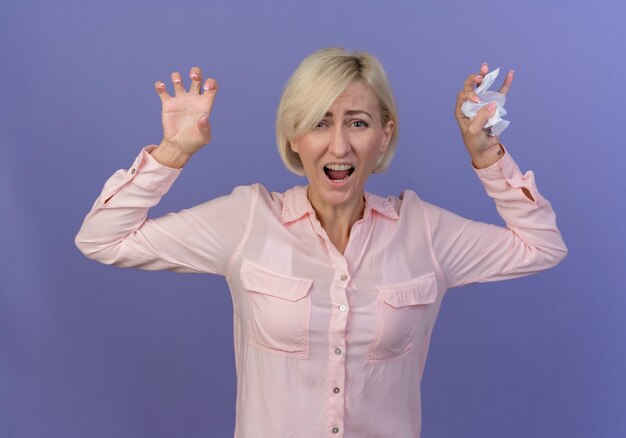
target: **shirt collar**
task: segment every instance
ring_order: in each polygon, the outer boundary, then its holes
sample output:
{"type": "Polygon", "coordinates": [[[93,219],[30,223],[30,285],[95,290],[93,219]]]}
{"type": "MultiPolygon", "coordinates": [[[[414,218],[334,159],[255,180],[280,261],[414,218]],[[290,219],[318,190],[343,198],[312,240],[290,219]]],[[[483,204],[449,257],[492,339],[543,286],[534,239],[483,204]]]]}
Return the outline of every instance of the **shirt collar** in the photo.
{"type": "MultiPolygon", "coordinates": [[[[309,213],[315,213],[307,195],[308,186],[296,186],[286,191],[283,200],[281,215],[281,221],[283,224],[298,220],[309,213]]],[[[365,204],[364,217],[367,217],[370,213],[373,210],[391,219],[398,219],[399,217],[391,202],[387,199],[371,193],[365,192],[365,204]]]]}
{"type": "Polygon", "coordinates": [[[369,210],[374,210],[383,215],[391,219],[400,219],[396,211],[391,202],[387,199],[371,193],[365,191],[364,195],[365,199],[365,209],[364,216],[368,216],[366,215],[369,214],[369,210]]]}

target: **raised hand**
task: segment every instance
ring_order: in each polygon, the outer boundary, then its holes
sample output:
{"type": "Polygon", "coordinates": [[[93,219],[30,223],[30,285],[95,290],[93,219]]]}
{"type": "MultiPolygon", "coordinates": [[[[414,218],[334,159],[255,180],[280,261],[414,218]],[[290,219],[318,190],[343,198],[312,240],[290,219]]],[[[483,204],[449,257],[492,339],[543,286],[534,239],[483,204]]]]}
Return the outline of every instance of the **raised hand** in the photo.
{"type": "Polygon", "coordinates": [[[209,142],[211,137],[211,128],[209,118],[217,91],[217,81],[207,78],[201,94],[202,73],[200,67],[193,67],[190,71],[191,84],[188,91],[185,91],[180,73],[175,71],[171,76],[174,89],[174,97],[169,94],[164,83],[159,81],[155,83],[155,88],[162,102],[162,113],[163,139],[159,148],[155,149],[152,154],[157,160],[171,167],[182,167],[191,156],[209,142]]]}
{"type": "MultiPolygon", "coordinates": [[[[484,125],[493,114],[496,108],[496,104],[492,103],[483,107],[473,119],[466,117],[461,110],[461,106],[466,100],[470,100],[474,102],[481,102],[478,96],[475,92],[475,88],[481,83],[483,78],[489,71],[488,65],[483,63],[478,74],[472,74],[468,76],[464,84],[463,90],[458,93],[455,111],[455,115],[466,147],[476,168],[480,168],[487,167],[499,160],[502,154],[499,137],[488,135],[488,131],[484,129],[484,125]]],[[[507,74],[503,84],[499,92],[506,95],[514,78],[514,73],[512,69],[507,74]]]]}

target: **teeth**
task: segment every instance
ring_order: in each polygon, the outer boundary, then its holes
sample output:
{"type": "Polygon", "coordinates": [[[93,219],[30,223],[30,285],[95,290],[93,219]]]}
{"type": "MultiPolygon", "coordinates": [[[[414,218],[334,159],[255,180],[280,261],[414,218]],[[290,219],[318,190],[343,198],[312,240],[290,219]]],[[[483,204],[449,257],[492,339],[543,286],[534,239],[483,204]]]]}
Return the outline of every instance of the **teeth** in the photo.
{"type": "Polygon", "coordinates": [[[342,171],[352,169],[352,166],[348,164],[328,164],[330,165],[326,165],[325,167],[331,170],[340,171],[342,171]]]}

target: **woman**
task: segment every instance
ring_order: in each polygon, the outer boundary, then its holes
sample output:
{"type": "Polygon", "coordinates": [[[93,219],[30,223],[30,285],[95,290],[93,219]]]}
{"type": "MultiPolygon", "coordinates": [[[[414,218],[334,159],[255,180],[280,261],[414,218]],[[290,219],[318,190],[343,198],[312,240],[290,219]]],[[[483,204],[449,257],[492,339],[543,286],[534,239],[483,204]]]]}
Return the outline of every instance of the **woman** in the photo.
{"type": "MultiPolygon", "coordinates": [[[[486,191],[494,200],[507,228],[467,220],[421,200],[412,190],[397,197],[383,198],[363,190],[369,174],[386,170],[394,154],[398,131],[396,108],[385,73],[376,58],[364,53],[351,54],[341,49],[323,49],[305,58],[284,89],[277,116],[277,135],[280,154],[289,170],[307,176],[309,187],[295,187],[284,193],[270,193],[261,185],[238,187],[229,195],[156,219],[146,220],[148,209],[158,203],[177,177],[183,166],[210,138],[209,116],[218,87],[215,81],[207,78],[201,93],[202,76],[198,67],[191,70],[192,87],[185,93],[179,73],[172,74],[175,95],[170,97],[161,81],[155,85],[162,102],[163,142],[143,149],[129,170],[119,170],[107,181],[75,240],[86,256],[114,266],[221,274],[226,277],[233,298],[236,366],[238,375],[236,437],[419,437],[421,424],[420,382],[432,329],[444,294],[448,288],[479,281],[501,280],[527,275],[556,265],[567,253],[549,203],[538,193],[531,171],[524,176],[496,138],[482,128],[496,108],[486,105],[472,121],[459,110],[464,100],[479,101],[474,89],[488,71],[487,65],[468,77],[456,103],[456,115],[467,150],[486,191]]],[[[500,92],[507,93],[514,76],[510,71],[500,92]]]]}

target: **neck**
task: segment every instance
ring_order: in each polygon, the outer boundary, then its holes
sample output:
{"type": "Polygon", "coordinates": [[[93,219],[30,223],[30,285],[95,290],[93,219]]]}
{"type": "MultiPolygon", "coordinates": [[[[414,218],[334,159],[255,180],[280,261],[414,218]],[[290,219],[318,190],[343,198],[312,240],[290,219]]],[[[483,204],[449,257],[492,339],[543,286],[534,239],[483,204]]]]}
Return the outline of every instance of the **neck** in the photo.
{"type": "Polygon", "coordinates": [[[363,194],[350,204],[338,206],[328,205],[322,202],[317,201],[308,196],[318,219],[326,232],[330,240],[340,253],[343,254],[348,243],[351,229],[353,224],[363,217],[365,205],[363,194]]]}

